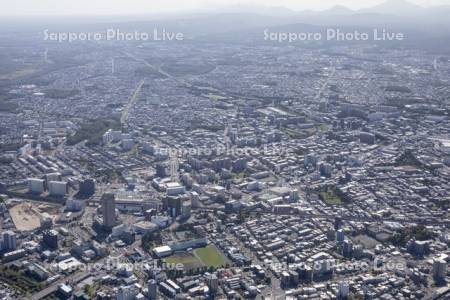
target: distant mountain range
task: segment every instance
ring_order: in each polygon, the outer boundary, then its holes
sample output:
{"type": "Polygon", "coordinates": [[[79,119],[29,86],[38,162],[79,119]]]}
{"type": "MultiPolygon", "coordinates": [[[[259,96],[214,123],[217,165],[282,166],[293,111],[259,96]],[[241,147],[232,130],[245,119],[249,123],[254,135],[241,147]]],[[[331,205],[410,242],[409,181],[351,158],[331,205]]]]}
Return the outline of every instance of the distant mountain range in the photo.
{"type": "Polygon", "coordinates": [[[201,34],[216,33],[270,26],[279,26],[302,23],[318,26],[383,27],[394,30],[403,30],[408,29],[426,32],[430,35],[450,35],[450,5],[427,7],[416,5],[405,0],[389,0],[373,7],[357,10],[353,10],[341,5],[338,5],[322,11],[294,11],[283,7],[251,6],[236,5],[214,10],[180,16],[177,20],[182,20],[182,24],[188,25],[184,28],[189,30],[191,22],[198,29],[201,24],[208,24],[208,28],[196,32],[201,34]]]}
{"type": "Polygon", "coordinates": [[[164,28],[169,31],[181,32],[190,40],[201,42],[245,42],[251,41],[261,42],[263,31],[268,28],[272,32],[314,32],[328,28],[343,28],[348,31],[359,30],[369,31],[375,28],[405,33],[408,37],[408,43],[431,48],[441,49],[445,47],[450,50],[450,5],[445,6],[424,7],[413,4],[405,0],[388,0],[383,3],[370,8],[354,10],[338,5],[322,11],[295,11],[282,7],[248,6],[234,6],[188,14],[164,16],[160,15],[121,16],[89,17],[42,18],[18,20],[0,26],[0,30],[26,30],[41,31],[49,27],[54,31],[93,30],[101,30],[107,28],[118,28],[131,31],[136,30],[149,32],[156,28],[164,28]]]}
{"type": "Polygon", "coordinates": [[[353,10],[342,5],[337,5],[322,11],[314,11],[308,10],[300,11],[296,11],[283,7],[277,7],[242,5],[236,5],[223,8],[219,10],[210,11],[208,12],[225,13],[247,13],[271,15],[340,15],[363,14],[381,14],[401,16],[411,16],[424,15],[432,13],[442,12],[446,13],[450,12],[450,5],[435,6],[429,7],[423,7],[404,0],[388,0],[380,4],[369,8],[365,8],[357,10],[353,10]]]}
{"type": "Polygon", "coordinates": [[[404,0],[389,0],[385,2],[370,8],[362,9],[357,12],[362,13],[375,13],[382,14],[407,15],[413,15],[418,14],[428,9],[409,2],[404,0]]]}

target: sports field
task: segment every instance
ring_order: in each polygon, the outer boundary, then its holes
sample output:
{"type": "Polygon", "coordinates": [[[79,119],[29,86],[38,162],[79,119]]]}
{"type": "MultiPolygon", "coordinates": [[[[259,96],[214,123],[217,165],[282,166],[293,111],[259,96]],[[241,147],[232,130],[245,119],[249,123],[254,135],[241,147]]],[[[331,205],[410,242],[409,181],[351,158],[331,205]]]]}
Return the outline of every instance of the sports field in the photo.
{"type": "Polygon", "coordinates": [[[200,259],[205,266],[217,268],[225,265],[226,263],[225,259],[221,252],[213,245],[208,245],[207,247],[196,249],[194,252],[196,256],[200,259]]]}
{"type": "Polygon", "coordinates": [[[204,267],[212,267],[217,268],[223,266],[225,266],[227,262],[224,256],[217,247],[211,244],[205,247],[196,249],[191,252],[178,253],[165,258],[165,262],[168,263],[175,264],[180,263],[184,265],[185,270],[194,269],[204,267]]]}

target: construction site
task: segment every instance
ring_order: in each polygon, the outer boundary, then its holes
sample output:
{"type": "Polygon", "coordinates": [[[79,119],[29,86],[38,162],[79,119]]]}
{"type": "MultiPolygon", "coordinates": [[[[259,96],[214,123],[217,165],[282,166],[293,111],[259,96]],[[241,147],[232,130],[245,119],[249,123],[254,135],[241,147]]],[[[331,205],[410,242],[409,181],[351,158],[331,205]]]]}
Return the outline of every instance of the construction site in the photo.
{"type": "Polygon", "coordinates": [[[40,227],[42,222],[50,219],[53,223],[59,215],[60,208],[58,205],[43,203],[21,200],[22,201],[12,202],[9,208],[9,212],[13,222],[18,231],[31,231],[36,229],[40,227]]]}

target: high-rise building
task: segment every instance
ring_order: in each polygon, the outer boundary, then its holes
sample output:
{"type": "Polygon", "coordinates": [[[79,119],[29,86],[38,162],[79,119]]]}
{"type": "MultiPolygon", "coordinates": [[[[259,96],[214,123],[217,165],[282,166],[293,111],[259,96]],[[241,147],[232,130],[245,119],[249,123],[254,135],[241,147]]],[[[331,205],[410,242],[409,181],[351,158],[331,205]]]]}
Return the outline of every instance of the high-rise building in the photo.
{"type": "Polygon", "coordinates": [[[342,229],[338,229],[340,230],[337,230],[336,234],[336,238],[337,242],[343,242],[345,238],[345,234],[343,230],[342,229]]]}
{"type": "Polygon", "coordinates": [[[28,180],[28,188],[30,193],[39,194],[43,193],[45,189],[45,181],[41,179],[31,178],[29,179],[28,180]]]}
{"type": "Polygon", "coordinates": [[[162,178],[167,176],[165,164],[164,166],[162,163],[158,163],[157,165],[156,163],[156,176],[162,178]]]}
{"type": "Polygon", "coordinates": [[[171,217],[176,217],[180,215],[181,213],[181,207],[182,201],[181,197],[177,196],[169,196],[165,199],[167,202],[167,209],[171,217]]]}
{"type": "Polygon", "coordinates": [[[349,284],[346,282],[339,282],[338,291],[338,299],[346,299],[348,297],[349,291],[349,284]]]}
{"type": "Polygon", "coordinates": [[[55,173],[50,173],[45,175],[45,180],[47,187],[51,181],[61,181],[61,177],[62,178],[60,173],[54,172],[55,173]]]}
{"type": "Polygon", "coordinates": [[[334,230],[336,231],[340,229],[342,225],[342,219],[339,217],[335,217],[334,224],[334,230]]]}
{"type": "Polygon", "coordinates": [[[79,191],[80,195],[87,196],[93,195],[95,192],[95,181],[91,178],[83,178],[79,183],[79,191]]]}
{"type": "Polygon", "coordinates": [[[103,219],[103,225],[105,229],[110,230],[116,225],[115,202],[115,198],[114,194],[110,193],[104,193],[101,199],[101,204],[103,219]]]}
{"type": "Polygon", "coordinates": [[[156,280],[152,279],[151,278],[148,282],[148,299],[151,300],[156,300],[157,298],[157,284],[156,280]]]}
{"type": "Polygon", "coordinates": [[[321,176],[330,177],[331,177],[333,169],[332,165],[326,162],[321,162],[319,165],[319,171],[321,175],[321,176]]]}
{"type": "Polygon", "coordinates": [[[360,132],[359,139],[360,137],[360,142],[363,143],[372,145],[375,144],[376,138],[374,134],[366,132],[360,132]]]}
{"type": "Polygon", "coordinates": [[[183,218],[189,218],[191,215],[191,201],[184,201],[181,205],[181,214],[183,218]]]}
{"type": "Polygon", "coordinates": [[[48,230],[43,232],[43,243],[48,247],[52,249],[57,249],[58,247],[58,232],[54,230],[48,230]]]}
{"type": "Polygon", "coordinates": [[[298,191],[296,190],[291,190],[289,193],[289,201],[292,202],[297,202],[299,198],[298,191]]]}
{"type": "Polygon", "coordinates": [[[50,181],[48,184],[49,193],[51,196],[62,197],[67,193],[67,184],[66,182],[58,181],[50,181]]]}
{"type": "Polygon", "coordinates": [[[438,258],[433,260],[433,276],[436,281],[441,281],[445,280],[446,275],[447,271],[447,263],[444,259],[438,258]]]}
{"type": "Polygon", "coordinates": [[[218,279],[216,275],[214,274],[212,274],[207,277],[207,283],[211,294],[214,295],[217,293],[218,287],[218,279]]]}
{"type": "Polygon", "coordinates": [[[342,247],[343,256],[347,257],[351,257],[353,254],[353,243],[349,240],[344,240],[342,247]]]}
{"type": "Polygon", "coordinates": [[[6,231],[2,233],[2,246],[3,246],[1,250],[5,250],[12,251],[16,250],[17,246],[16,237],[15,233],[11,231],[6,231]]]}

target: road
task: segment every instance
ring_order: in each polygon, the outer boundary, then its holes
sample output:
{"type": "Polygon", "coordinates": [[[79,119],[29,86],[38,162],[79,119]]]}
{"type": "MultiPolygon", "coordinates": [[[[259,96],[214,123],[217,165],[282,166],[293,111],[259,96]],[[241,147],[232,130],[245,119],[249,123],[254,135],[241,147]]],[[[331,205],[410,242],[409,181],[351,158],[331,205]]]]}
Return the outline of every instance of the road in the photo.
{"type": "Polygon", "coordinates": [[[127,104],[127,105],[122,113],[120,121],[122,125],[125,125],[128,119],[129,115],[129,113],[132,108],[138,100],[139,99],[138,97],[141,89],[145,81],[143,80],[141,80],[137,86],[135,90],[129,100],[127,104]]]}
{"type": "Polygon", "coordinates": [[[320,99],[329,82],[334,75],[336,71],[333,67],[331,73],[328,77],[327,80],[323,83],[316,96],[316,99],[320,99]]]}
{"type": "Polygon", "coordinates": [[[90,274],[87,270],[83,272],[78,272],[71,275],[67,277],[65,277],[56,282],[55,282],[46,288],[35,294],[30,298],[21,298],[24,300],[38,300],[44,298],[53,293],[57,291],[59,285],[60,285],[67,282],[72,285],[80,282],[90,276],[90,274]]]}
{"type": "Polygon", "coordinates": [[[175,77],[168,73],[163,70],[162,70],[161,66],[156,67],[145,60],[140,58],[138,58],[130,53],[126,52],[122,53],[138,62],[140,62],[146,66],[152,69],[156,72],[163,76],[171,79],[187,87],[193,87],[193,85],[188,82],[176,77],[175,77]]]}

